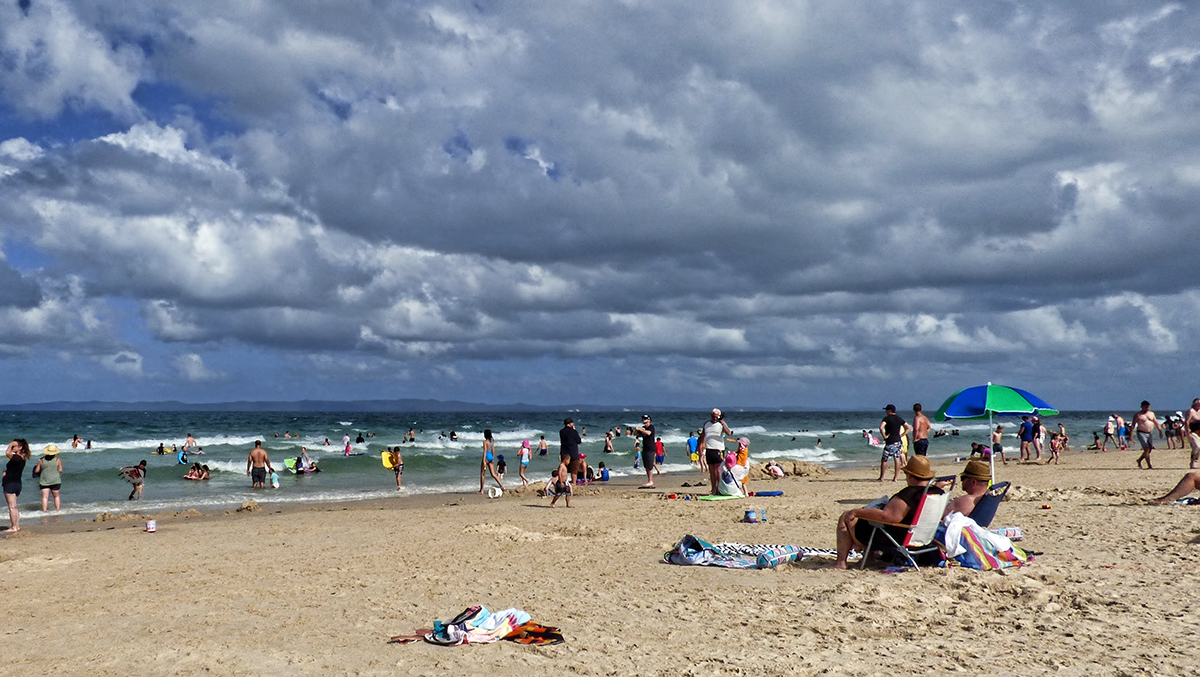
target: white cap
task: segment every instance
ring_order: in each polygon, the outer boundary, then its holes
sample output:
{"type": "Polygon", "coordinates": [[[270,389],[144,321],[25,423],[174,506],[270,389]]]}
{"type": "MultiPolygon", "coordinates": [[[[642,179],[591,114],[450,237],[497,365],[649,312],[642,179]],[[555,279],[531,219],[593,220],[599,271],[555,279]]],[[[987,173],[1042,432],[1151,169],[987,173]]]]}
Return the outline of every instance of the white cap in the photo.
{"type": "Polygon", "coordinates": [[[723,414],[719,408],[714,408],[711,413],[715,415],[719,417],[723,414]]]}

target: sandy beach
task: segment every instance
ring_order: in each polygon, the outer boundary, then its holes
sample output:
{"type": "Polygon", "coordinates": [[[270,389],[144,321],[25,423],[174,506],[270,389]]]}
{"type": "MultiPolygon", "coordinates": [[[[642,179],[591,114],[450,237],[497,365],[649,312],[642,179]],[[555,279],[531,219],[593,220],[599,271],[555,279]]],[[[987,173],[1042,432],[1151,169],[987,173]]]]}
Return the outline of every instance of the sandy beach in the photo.
{"type": "MultiPolygon", "coordinates": [[[[1186,451],[1159,450],[1153,472],[1134,468],[1135,452],[1067,452],[1060,467],[1009,464],[997,476],[1016,485],[992,526],[1021,526],[1026,548],[1044,553],[1026,568],[984,573],[955,567],[887,574],[877,570],[834,572],[820,558],[771,570],[738,571],[662,564],[661,555],[686,533],[710,540],[834,547],[837,514],[901,487],[876,483],[877,469],[848,469],[816,477],[757,482],[751,488],[784,490],[784,497],[710,503],[665,498],[699,475],[663,476],[656,492],[621,486],[581,489],[572,509],[552,509],[530,491],[492,500],[471,494],[207,514],[157,515],[158,533],[145,533],[145,516],[39,525],[34,521],[0,543],[0,574],[5,582],[4,675],[423,675],[427,674],[738,675],[879,675],[949,673],[1096,675],[1194,675],[1200,618],[1188,597],[1200,582],[1198,507],[1148,505],[1146,500],[1171,488],[1187,467],[1186,451]],[[389,636],[429,627],[475,603],[496,611],[515,606],[564,631],[566,645],[535,648],[508,643],[460,647],[388,644],[389,636]],[[768,523],[746,524],[739,520],[748,507],[767,509],[768,523]]],[[[958,473],[962,465],[938,463],[938,474],[958,473]]]]}

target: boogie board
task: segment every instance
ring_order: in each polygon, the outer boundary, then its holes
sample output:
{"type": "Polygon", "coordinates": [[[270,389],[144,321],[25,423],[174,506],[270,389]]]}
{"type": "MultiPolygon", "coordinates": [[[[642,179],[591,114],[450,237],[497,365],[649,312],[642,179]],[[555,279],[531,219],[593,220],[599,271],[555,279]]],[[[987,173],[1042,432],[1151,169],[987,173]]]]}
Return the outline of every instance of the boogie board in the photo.
{"type": "Polygon", "coordinates": [[[755,497],[765,497],[782,496],[784,491],[778,490],[772,490],[770,491],[761,491],[755,492],[755,497]]]}
{"type": "Polygon", "coordinates": [[[396,464],[394,462],[394,453],[385,451],[381,453],[381,460],[384,467],[390,470],[394,469],[396,464]]]}
{"type": "Polygon", "coordinates": [[[745,498],[743,496],[737,495],[736,496],[730,495],[706,495],[697,497],[697,500],[704,501],[711,501],[734,500],[745,498]]]}
{"type": "Polygon", "coordinates": [[[135,485],[142,483],[144,479],[144,474],[142,470],[139,466],[128,466],[123,468],[119,471],[118,476],[132,484],[135,485]]]}

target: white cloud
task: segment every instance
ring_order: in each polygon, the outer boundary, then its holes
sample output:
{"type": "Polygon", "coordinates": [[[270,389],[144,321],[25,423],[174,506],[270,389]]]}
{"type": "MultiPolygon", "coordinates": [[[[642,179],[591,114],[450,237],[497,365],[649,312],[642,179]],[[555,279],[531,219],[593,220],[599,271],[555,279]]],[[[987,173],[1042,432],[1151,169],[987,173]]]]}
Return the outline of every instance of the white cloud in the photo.
{"type": "Polygon", "coordinates": [[[173,360],[173,364],[179,376],[185,380],[191,382],[198,383],[218,380],[224,378],[225,374],[211,369],[205,365],[201,356],[196,353],[187,353],[176,356],[173,360]]]}
{"type": "Polygon", "coordinates": [[[15,2],[0,4],[0,51],[5,54],[5,66],[0,68],[0,94],[20,111],[39,116],[56,116],[66,105],[83,109],[98,108],[128,121],[140,117],[131,95],[138,81],[142,64],[141,52],[136,46],[128,44],[113,45],[99,29],[81,23],[70,4],[57,0],[40,0],[30,3],[27,13],[15,2]]]}

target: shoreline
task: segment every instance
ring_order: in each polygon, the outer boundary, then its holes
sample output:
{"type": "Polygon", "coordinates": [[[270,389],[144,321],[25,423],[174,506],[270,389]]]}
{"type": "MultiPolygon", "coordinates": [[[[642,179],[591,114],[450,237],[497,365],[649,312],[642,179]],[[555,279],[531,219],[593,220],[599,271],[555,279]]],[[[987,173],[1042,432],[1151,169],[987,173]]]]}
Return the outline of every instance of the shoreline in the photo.
{"type": "MultiPolygon", "coordinates": [[[[111,530],[113,526],[93,528],[78,528],[79,523],[96,524],[133,523],[154,520],[162,525],[180,521],[198,521],[260,512],[278,514],[348,510],[354,505],[368,510],[389,508],[400,509],[420,509],[457,506],[470,499],[493,500],[474,492],[452,491],[405,494],[398,496],[354,498],[311,501],[272,500],[274,489],[262,489],[265,501],[250,497],[258,506],[250,510],[244,510],[245,503],[234,500],[220,507],[183,507],[179,509],[139,510],[136,502],[129,502],[124,510],[73,513],[69,515],[39,515],[28,519],[22,514],[22,532],[32,528],[34,533],[66,533],[111,530]]],[[[582,487],[580,491],[592,494],[608,491],[655,495],[671,493],[696,495],[697,486],[683,487],[682,482],[693,482],[684,478],[690,475],[700,476],[699,468],[682,471],[665,472],[659,475],[668,484],[640,491],[643,474],[615,476],[608,482],[596,481],[582,487]]],[[[815,464],[834,476],[857,475],[865,471],[876,472],[879,462],[868,463],[864,461],[840,465],[830,468],[815,464]]],[[[506,490],[501,502],[515,497],[526,498],[544,485],[544,481],[530,483],[526,489],[506,490]]],[[[945,456],[929,458],[940,467],[961,467],[962,463],[945,456]]],[[[1098,452],[1086,451],[1069,451],[1063,455],[1098,454],[1117,455],[1118,451],[1098,452]]],[[[1020,463],[1013,461],[1012,466],[1037,467],[1036,463],[1020,463]]],[[[13,535],[0,533],[0,540],[13,535]]],[[[494,482],[488,477],[487,486],[494,486],[494,482]]],[[[892,484],[886,478],[881,486],[892,484]]],[[[764,483],[752,479],[751,485],[764,483]]],[[[510,477],[519,480],[518,476],[510,473],[510,477]]],[[[753,466],[763,465],[752,460],[753,466]]]]}

